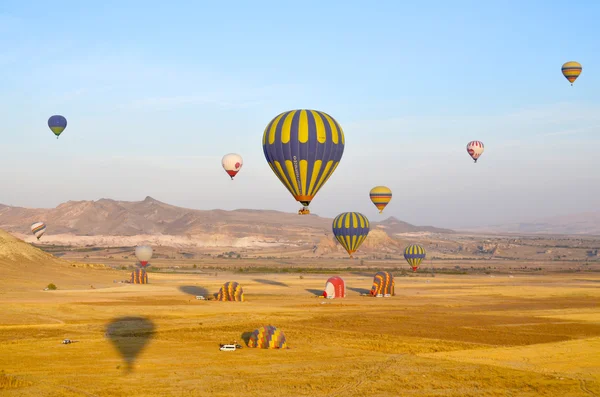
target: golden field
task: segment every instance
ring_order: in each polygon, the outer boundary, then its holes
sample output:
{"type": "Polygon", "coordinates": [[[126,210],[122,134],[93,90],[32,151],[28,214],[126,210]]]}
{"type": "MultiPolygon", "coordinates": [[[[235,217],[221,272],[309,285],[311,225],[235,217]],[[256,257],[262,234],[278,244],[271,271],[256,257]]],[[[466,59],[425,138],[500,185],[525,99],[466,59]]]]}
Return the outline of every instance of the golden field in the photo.
{"type": "Polygon", "coordinates": [[[424,274],[396,278],[396,297],[374,298],[359,295],[373,283],[370,274],[344,274],[349,297],[335,301],[315,297],[327,280],[327,274],[243,274],[221,271],[197,274],[149,273],[149,285],[114,284],[113,280],[128,279],[128,271],[95,268],[56,259],[39,251],[49,262],[36,268],[30,257],[0,261],[3,274],[0,285],[0,395],[5,396],[475,396],[600,396],[600,275],[594,273],[517,275],[436,275],[435,279],[424,274]],[[153,333],[136,332],[138,337],[119,344],[122,351],[136,348],[122,344],[146,342],[144,349],[134,358],[131,371],[126,371],[126,363],[106,329],[113,320],[125,317],[140,317],[153,326],[153,333]],[[242,334],[269,323],[282,329],[287,337],[288,350],[243,349],[232,352],[219,352],[219,343],[242,342],[242,334]],[[235,279],[244,286],[246,302],[196,301],[194,294],[216,293],[223,282],[235,279]],[[60,288],[55,291],[42,291],[50,281],[60,288]],[[65,337],[78,341],[68,346],[60,343],[65,337]]]}

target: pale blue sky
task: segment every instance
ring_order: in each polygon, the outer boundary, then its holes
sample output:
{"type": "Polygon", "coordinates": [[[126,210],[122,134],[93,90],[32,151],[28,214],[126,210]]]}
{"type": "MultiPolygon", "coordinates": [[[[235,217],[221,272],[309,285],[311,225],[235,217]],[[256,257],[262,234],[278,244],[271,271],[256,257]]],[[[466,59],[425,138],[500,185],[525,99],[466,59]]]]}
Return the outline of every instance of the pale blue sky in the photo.
{"type": "Polygon", "coordinates": [[[282,111],[299,108],[321,109],[336,118],[346,132],[346,149],[339,168],[310,205],[313,213],[331,217],[342,211],[361,211],[372,220],[382,220],[367,195],[373,185],[386,184],[395,194],[384,214],[417,224],[457,227],[524,221],[540,217],[598,209],[600,193],[600,159],[596,152],[600,141],[600,2],[593,1],[508,1],[363,1],[306,1],[301,3],[277,1],[102,1],[3,1],[0,5],[0,101],[3,130],[0,161],[0,203],[34,207],[53,207],[64,201],[106,198],[141,201],[147,194],[165,202],[197,209],[267,208],[294,212],[300,207],[272,173],[262,155],[261,138],[265,124],[282,111]],[[219,164],[223,154],[236,151],[244,156],[244,168],[232,183],[219,164]],[[562,63],[572,60],[580,61],[584,71],[573,88],[560,73],[562,63]],[[63,114],[70,123],[58,142],[45,124],[50,114],[63,114]],[[487,149],[476,165],[464,150],[467,141],[482,140],[487,149]]]}

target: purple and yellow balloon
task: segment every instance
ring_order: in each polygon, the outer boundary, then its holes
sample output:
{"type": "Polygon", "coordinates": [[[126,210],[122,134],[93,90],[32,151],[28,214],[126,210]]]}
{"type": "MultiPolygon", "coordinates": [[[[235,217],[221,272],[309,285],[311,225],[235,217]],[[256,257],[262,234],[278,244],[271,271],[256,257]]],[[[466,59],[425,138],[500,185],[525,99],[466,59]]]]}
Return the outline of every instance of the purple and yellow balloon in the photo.
{"type": "Polygon", "coordinates": [[[48,125],[52,132],[56,135],[56,136],[58,140],[59,135],[63,132],[67,125],[67,121],[65,117],[60,115],[52,115],[48,120],[48,125]]]}

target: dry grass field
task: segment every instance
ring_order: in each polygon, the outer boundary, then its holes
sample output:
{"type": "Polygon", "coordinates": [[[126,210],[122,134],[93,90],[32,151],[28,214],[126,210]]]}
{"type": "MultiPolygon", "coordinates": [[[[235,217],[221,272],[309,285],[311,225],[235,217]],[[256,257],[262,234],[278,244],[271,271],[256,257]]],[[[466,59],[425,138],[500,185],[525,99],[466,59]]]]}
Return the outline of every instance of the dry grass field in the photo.
{"type": "Polygon", "coordinates": [[[328,274],[206,272],[198,274],[150,272],[148,285],[114,284],[113,280],[128,279],[128,272],[60,260],[5,237],[14,248],[0,262],[0,396],[10,396],[420,396],[600,396],[600,277],[597,273],[488,275],[480,274],[397,277],[395,298],[373,298],[359,295],[371,287],[372,271],[348,273],[332,269],[332,274],[341,274],[347,282],[348,298],[330,301],[315,296],[324,286],[328,274]],[[282,329],[287,337],[288,350],[263,350],[247,348],[232,352],[219,352],[219,343],[242,342],[242,334],[269,323],[282,329]],[[246,302],[196,301],[195,294],[214,294],[224,281],[238,280],[245,290],[246,302]],[[115,321],[129,317],[137,318],[120,338],[106,331],[115,321]],[[49,282],[57,284],[58,291],[42,291],[49,282]],[[60,344],[65,337],[78,342],[68,345],[60,344]]]}

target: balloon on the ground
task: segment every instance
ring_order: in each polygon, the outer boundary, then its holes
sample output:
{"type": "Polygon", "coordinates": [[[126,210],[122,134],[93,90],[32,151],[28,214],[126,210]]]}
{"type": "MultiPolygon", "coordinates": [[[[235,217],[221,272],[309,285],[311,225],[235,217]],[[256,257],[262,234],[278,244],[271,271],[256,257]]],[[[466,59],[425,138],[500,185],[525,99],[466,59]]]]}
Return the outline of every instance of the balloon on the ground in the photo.
{"type": "Polygon", "coordinates": [[[572,85],[582,72],[582,66],[579,62],[571,61],[563,64],[561,70],[563,75],[572,85]]]}
{"type": "Polygon", "coordinates": [[[238,154],[230,153],[223,156],[222,161],[222,165],[224,169],[233,181],[234,176],[239,172],[243,164],[243,158],[238,154]]]}
{"type": "Polygon", "coordinates": [[[323,296],[329,299],[340,298],[344,298],[346,295],[346,288],[344,280],[338,276],[333,276],[327,280],[325,288],[323,292],[323,296]]]}
{"type": "Polygon", "coordinates": [[[48,125],[52,132],[56,135],[56,136],[58,140],[59,135],[64,131],[67,126],[67,121],[65,117],[60,115],[52,115],[48,120],[48,125]]]}
{"type": "Polygon", "coordinates": [[[37,239],[38,240],[43,236],[46,230],[46,224],[42,222],[36,222],[31,225],[31,230],[34,235],[37,239]]]}
{"type": "Polygon", "coordinates": [[[132,284],[148,284],[148,276],[146,270],[143,268],[137,268],[132,272],[130,282],[132,284]]]}
{"type": "Polygon", "coordinates": [[[256,348],[269,349],[283,349],[287,348],[286,338],[283,332],[279,329],[273,326],[269,325],[270,326],[265,326],[255,330],[250,336],[248,343],[248,347],[256,348]]]}
{"type": "Polygon", "coordinates": [[[281,113],[270,122],[265,129],[262,142],[264,155],[271,169],[295,199],[304,206],[298,214],[309,214],[308,206],[336,169],[342,157],[345,143],[343,130],[334,118],[321,111],[300,109],[281,113]]]}
{"type": "Polygon", "coordinates": [[[413,272],[416,272],[417,268],[418,268],[422,261],[426,257],[426,253],[425,249],[421,246],[416,244],[413,244],[406,247],[404,252],[404,256],[406,260],[412,268],[413,272]]]}
{"type": "Polygon", "coordinates": [[[466,148],[468,153],[474,161],[476,163],[478,159],[484,151],[484,144],[480,141],[472,141],[468,143],[466,148]]]}
{"type": "Polygon", "coordinates": [[[216,301],[244,301],[244,295],[242,287],[238,282],[233,281],[229,281],[224,284],[220,289],[217,295],[216,301]]]}
{"type": "Polygon", "coordinates": [[[391,200],[392,198],[392,192],[388,187],[384,186],[377,186],[372,188],[370,192],[370,198],[373,203],[378,209],[381,214],[384,209],[391,200]]]}
{"type": "Polygon", "coordinates": [[[369,220],[363,214],[356,212],[345,212],[334,218],[332,225],[332,231],[337,240],[347,251],[351,259],[353,253],[357,251],[360,246],[367,237],[370,229],[369,226],[369,220]]]}
{"type": "Polygon", "coordinates": [[[137,246],[135,250],[135,254],[137,258],[142,266],[143,267],[145,267],[152,257],[153,253],[153,249],[149,246],[145,245],[141,246],[137,246]]]}
{"type": "Polygon", "coordinates": [[[395,283],[394,278],[392,274],[386,271],[381,271],[376,273],[373,280],[373,284],[370,291],[370,295],[376,297],[390,297],[395,295],[395,283]]]}

